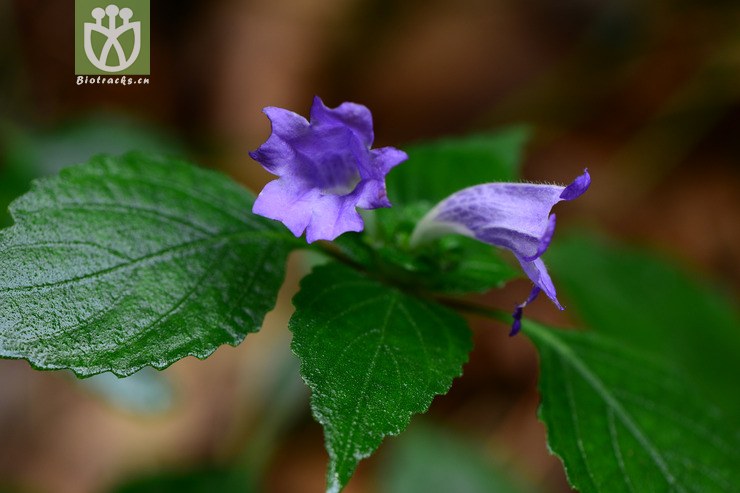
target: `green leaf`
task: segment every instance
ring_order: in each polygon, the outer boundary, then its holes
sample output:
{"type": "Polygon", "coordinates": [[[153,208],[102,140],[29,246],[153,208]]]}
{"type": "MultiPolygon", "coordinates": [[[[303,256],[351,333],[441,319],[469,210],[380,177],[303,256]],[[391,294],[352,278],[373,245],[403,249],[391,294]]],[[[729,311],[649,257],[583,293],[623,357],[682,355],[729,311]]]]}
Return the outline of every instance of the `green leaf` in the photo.
{"type": "Polygon", "coordinates": [[[740,483],[740,436],[737,428],[730,426],[716,409],[706,403],[698,389],[673,368],[646,357],[597,333],[567,332],[547,328],[528,322],[523,329],[539,349],[541,370],[539,386],[542,400],[540,415],[547,427],[549,447],[563,460],[570,483],[582,493],[597,492],[733,492],[740,483]]]}
{"type": "Polygon", "coordinates": [[[591,236],[572,236],[553,243],[548,253],[548,263],[568,305],[580,315],[587,326],[655,357],[667,359],[681,367],[714,402],[723,407],[740,423],[740,395],[737,391],[737,377],[740,373],[740,318],[732,302],[712,287],[698,280],[683,269],[653,253],[617,246],[591,236]]]}
{"type": "Polygon", "coordinates": [[[448,391],[454,378],[460,375],[471,348],[471,335],[464,320],[446,308],[416,298],[367,278],[352,270],[335,263],[317,268],[301,282],[301,290],[294,299],[296,311],[289,324],[294,336],[291,348],[301,361],[301,374],[312,391],[312,409],[315,417],[324,427],[326,446],[330,460],[327,477],[328,491],[338,492],[346,485],[360,460],[368,456],[378,447],[385,436],[398,434],[406,427],[412,415],[426,411],[434,396],[448,391]]]}
{"type": "Polygon", "coordinates": [[[457,235],[449,235],[411,252],[390,246],[382,246],[375,250],[375,263],[371,264],[381,276],[411,288],[422,289],[433,292],[452,294],[465,294],[473,292],[485,292],[494,287],[499,288],[504,286],[506,282],[520,276],[519,272],[503,259],[500,252],[491,246],[473,239],[457,235]]]}
{"type": "Polygon", "coordinates": [[[98,157],[83,165],[64,169],[59,176],[37,181],[31,191],[10,205],[16,224],[0,234],[0,357],[24,358],[39,369],[70,369],[81,377],[110,370],[120,376],[130,375],[147,364],[160,369],[188,355],[205,358],[221,344],[239,344],[248,332],[258,331],[265,313],[273,307],[284,273],[284,263],[294,238],[278,224],[250,215],[252,195],[222,175],[197,168],[180,161],[134,153],[120,158],[98,157]]]}
{"type": "Polygon", "coordinates": [[[494,133],[438,140],[405,148],[410,158],[393,170],[387,178],[388,195],[394,205],[410,204],[419,201],[435,203],[464,188],[482,183],[517,180],[523,147],[529,137],[530,132],[526,126],[513,126],[504,128],[494,133]]]}
{"type": "Polygon", "coordinates": [[[426,424],[420,427],[416,424],[392,442],[391,454],[385,458],[380,476],[382,491],[386,493],[457,493],[511,493],[529,491],[513,482],[477,444],[426,424]]]}
{"type": "Polygon", "coordinates": [[[398,285],[439,293],[456,294],[465,294],[473,292],[484,292],[495,287],[501,287],[507,282],[519,276],[519,270],[503,259],[501,251],[485,243],[459,235],[449,235],[414,249],[410,248],[409,241],[413,228],[428,208],[422,202],[411,206],[399,207],[376,212],[368,222],[373,230],[363,234],[345,234],[334,241],[334,245],[345,255],[365,269],[398,285]]]}

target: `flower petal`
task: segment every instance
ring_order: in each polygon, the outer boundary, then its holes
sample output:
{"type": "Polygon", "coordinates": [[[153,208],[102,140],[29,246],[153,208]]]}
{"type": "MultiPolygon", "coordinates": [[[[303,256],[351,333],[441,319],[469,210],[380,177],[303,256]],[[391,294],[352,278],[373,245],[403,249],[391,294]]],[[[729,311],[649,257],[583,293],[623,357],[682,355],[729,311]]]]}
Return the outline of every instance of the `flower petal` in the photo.
{"type": "Polygon", "coordinates": [[[551,299],[554,304],[561,310],[565,310],[564,309],[557,299],[556,290],[545,265],[541,258],[536,259],[533,261],[526,261],[520,258],[518,258],[523,270],[534,284],[551,299]]]}
{"type": "Polygon", "coordinates": [[[541,290],[538,286],[534,286],[531,291],[530,294],[526,300],[517,306],[512,314],[513,320],[512,327],[510,331],[509,336],[513,336],[517,334],[521,329],[521,322],[523,315],[523,308],[533,301],[534,301],[541,291],[541,290]]]}
{"type": "Polygon", "coordinates": [[[282,222],[296,237],[300,237],[305,230],[311,220],[311,208],[316,198],[320,193],[314,189],[300,186],[297,182],[293,182],[281,178],[270,182],[264,187],[254,202],[252,210],[255,214],[282,222]]]}
{"type": "Polygon", "coordinates": [[[540,257],[547,250],[553,237],[556,224],[556,216],[550,213],[553,206],[563,200],[572,200],[583,194],[590,187],[591,178],[585,169],[583,174],[578,177],[567,187],[550,185],[495,183],[473,186],[451,195],[439,203],[417,224],[410,241],[413,246],[430,239],[450,233],[462,234],[499,247],[512,251],[520,263],[523,270],[535,286],[527,300],[517,306],[513,314],[514,320],[511,335],[520,331],[523,308],[541,292],[545,293],[560,310],[564,309],[557,299],[556,290],[543,261],[540,257]]]}
{"type": "Polygon", "coordinates": [[[266,142],[250,155],[272,173],[278,175],[281,179],[269,183],[260,194],[253,207],[254,213],[283,222],[298,237],[305,231],[308,242],[324,239],[331,240],[346,231],[362,231],[364,224],[355,207],[370,208],[389,207],[385,184],[385,176],[391,168],[407,158],[406,154],[393,148],[369,149],[373,139],[372,116],[365,106],[347,102],[334,109],[328,109],[317,96],[312,106],[310,123],[301,116],[286,110],[271,107],[264,110],[272,123],[273,132],[266,142]]]}
{"type": "Polygon", "coordinates": [[[537,297],[540,292],[544,292],[561,311],[565,308],[557,301],[556,291],[545,265],[542,259],[538,258],[532,261],[529,261],[518,258],[523,269],[534,285],[527,299],[516,307],[512,315],[513,319],[512,327],[509,336],[515,336],[521,329],[521,320],[523,316],[523,309],[537,297]]]}
{"type": "MultiPolygon", "coordinates": [[[[354,133],[345,127],[326,127],[322,128],[312,128],[311,132],[292,142],[295,154],[294,176],[313,183],[313,186],[325,193],[334,193],[343,195],[352,191],[361,177],[358,165],[358,157],[352,152],[353,148],[360,145],[354,133]]],[[[364,149],[365,154],[369,153],[364,149]]]]}
{"type": "Polygon", "coordinates": [[[536,258],[543,238],[548,232],[550,225],[549,212],[553,205],[559,202],[563,187],[547,185],[494,183],[474,186],[456,193],[441,202],[424,218],[415,231],[415,235],[423,235],[432,222],[436,236],[449,232],[461,232],[478,240],[511,250],[519,257],[528,258],[536,258]]]}
{"type": "Polygon", "coordinates": [[[362,218],[355,208],[357,203],[350,197],[343,197],[332,195],[323,195],[317,200],[313,202],[311,209],[311,219],[306,230],[306,239],[309,244],[317,240],[333,240],[344,232],[353,231],[358,232],[363,230],[364,224],[362,218]]]}
{"type": "Polygon", "coordinates": [[[263,112],[271,122],[272,128],[272,133],[282,138],[290,140],[303,133],[308,131],[309,127],[309,122],[302,116],[294,112],[282,108],[274,107],[265,107],[263,112]]]}
{"type": "Polygon", "coordinates": [[[251,158],[261,163],[266,170],[276,175],[281,176],[293,168],[296,163],[296,156],[290,141],[309,132],[309,124],[307,120],[298,114],[284,109],[273,107],[266,107],[263,111],[271,121],[272,132],[269,138],[256,150],[249,153],[251,158]]]}
{"type": "Polygon", "coordinates": [[[589,187],[591,183],[591,179],[587,169],[585,169],[583,174],[579,176],[569,185],[564,189],[560,196],[561,199],[570,201],[575,199],[582,195],[589,187]]]}
{"type": "Polygon", "coordinates": [[[364,209],[371,209],[392,207],[387,195],[386,186],[384,180],[365,180],[358,185],[355,191],[357,198],[357,206],[364,209]]]}
{"type": "Polygon", "coordinates": [[[392,168],[409,158],[406,153],[397,149],[390,147],[384,148],[374,149],[370,151],[369,158],[361,167],[361,172],[364,180],[359,184],[356,191],[358,195],[357,206],[366,209],[372,209],[392,206],[387,196],[385,177],[392,168]]]}
{"type": "Polygon", "coordinates": [[[348,102],[343,103],[335,108],[328,108],[317,95],[314,99],[310,114],[311,125],[319,127],[324,125],[331,126],[349,127],[368,150],[371,146],[374,139],[372,116],[368,108],[359,104],[348,102]]]}
{"type": "Polygon", "coordinates": [[[383,177],[394,167],[408,159],[407,153],[401,150],[391,147],[385,147],[371,150],[371,160],[373,169],[378,170],[378,177],[383,177]]]}
{"type": "Polygon", "coordinates": [[[547,249],[552,240],[554,234],[556,223],[556,218],[555,213],[549,216],[547,229],[540,239],[535,255],[527,257],[522,257],[522,259],[528,261],[532,261],[540,257],[547,249]]]}
{"type": "Polygon", "coordinates": [[[554,234],[555,218],[549,214],[554,205],[563,200],[570,200],[579,196],[587,189],[590,183],[589,172],[586,171],[567,187],[552,185],[496,183],[478,185],[464,189],[448,197],[434,207],[417,226],[411,240],[413,244],[449,233],[463,234],[487,243],[511,250],[517,257],[527,260],[534,260],[545,252],[554,234]]]}

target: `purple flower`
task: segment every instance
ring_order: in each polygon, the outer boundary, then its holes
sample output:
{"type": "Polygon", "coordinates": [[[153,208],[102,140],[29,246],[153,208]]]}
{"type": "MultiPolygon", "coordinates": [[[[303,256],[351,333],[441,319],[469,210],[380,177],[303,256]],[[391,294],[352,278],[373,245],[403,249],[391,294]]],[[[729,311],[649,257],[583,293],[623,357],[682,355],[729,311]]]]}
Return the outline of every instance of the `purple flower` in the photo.
{"type": "Polygon", "coordinates": [[[549,215],[553,206],[563,200],[573,200],[585,192],[590,184],[590,176],[587,170],[566,187],[550,185],[499,183],[482,184],[464,189],[448,197],[434,207],[418,224],[411,238],[412,245],[449,233],[462,234],[512,251],[520,263],[524,271],[535,285],[526,301],[516,307],[511,335],[515,335],[520,329],[523,308],[535,299],[540,292],[544,292],[559,309],[563,309],[557,299],[554,285],[541,258],[551,242],[555,227],[555,215],[549,215]]]}
{"type": "Polygon", "coordinates": [[[255,214],[280,221],[298,238],[305,230],[307,241],[332,240],[346,231],[363,231],[364,223],[356,208],[371,209],[391,206],[386,194],[385,177],[392,168],[407,159],[406,153],[391,147],[370,149],[374,138],[371,112],[363,105],[347,102],[333,109],[325,106],[319,97],[315,97],[310,112],[310,122],[298,114],[277,107],[268,107],[263,110],[272,123],[272,133],[265,143],[249,154],[268,171],[280,177],[266,185],[255,201],[253,208],[255,214]]]}

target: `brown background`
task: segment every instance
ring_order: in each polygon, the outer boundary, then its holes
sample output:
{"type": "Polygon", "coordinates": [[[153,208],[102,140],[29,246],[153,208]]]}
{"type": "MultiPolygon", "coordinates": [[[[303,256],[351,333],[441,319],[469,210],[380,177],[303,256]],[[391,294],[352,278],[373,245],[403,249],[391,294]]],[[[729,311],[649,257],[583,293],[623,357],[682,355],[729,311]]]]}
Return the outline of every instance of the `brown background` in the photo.
{"type": "MultiPolygon", "coordinates": [[[[151,85],[142,87],[77,87],[73,73],[73,6],[70,0],[18,0],[0,3],[0,119],[33,131],[44,131],[88,113],[124,114],[165,129],[183,142],[193,160],[221,169],[258,190],[270,177],[246,155],[267,137],[270,125],[260,111],[265,105],[281,106],[306,114],[315,93],[333,106],[347,100],[363,103],[373,110],[378,145],[402,146],[411,141],[523,122],[532,124],[535,131],[523,168],[528,180],[566,182],[588,165],[594,180],[590,192],[558,213],[560,226],[581,224],[660,251],[738,293],[740,284],[740,7],[734,1],[461,0],[453,1],[327,0],[261,0],[205,2],[152,0],[151,85]]],[[[174,409],[162,416],[139,416],[109,407],[61,373],[36,373],[23,362],[0,362],[0,479],[31,491],[73,493],[101,492],[128,474],[197,464],[228,462],[259,435],[269,411],[273,380],[292,363],[286,326],[291,296],[306,262],[295,258],[277,310],[269,316],[263,331],[238,348],[222,348],[208,361],[183,360],[166,372],[178,395],[174,409]]],[[[504,330],[476,321],[476,350],[449,395],[435,400],[429,418],[484,444],[492,459],[526,476],[538,491],[567,491],[561,465],[546,452],[543,427],[535,420],[537,359],[524,338],[507,339],[504,330]]],[[[320,427],[310,419],[306,393],[299,385],[293,395],[296,409],[283,422],[267,460],[264,489],[271,492],[322,491],[325,460],[320,427]]],[[[347,492],[377,492],[376,468],[384,453],[362,464],[347,492]]],[[[491,297],[503,306],[523,297],[529,287],[522,281],[491,297]]],[[[568,324],[544,301],[532,307],[532,316],[568,324]]]]}

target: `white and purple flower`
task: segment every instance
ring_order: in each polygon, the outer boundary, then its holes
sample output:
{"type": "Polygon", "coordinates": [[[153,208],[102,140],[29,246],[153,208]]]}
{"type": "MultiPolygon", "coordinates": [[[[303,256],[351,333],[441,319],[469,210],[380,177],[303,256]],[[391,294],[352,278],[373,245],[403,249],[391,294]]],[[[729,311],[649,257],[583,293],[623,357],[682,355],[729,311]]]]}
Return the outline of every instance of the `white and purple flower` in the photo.
{"type": "Polygon", "coordinates": [[[587,170],[566,187],[551,185],[500,183],[483,184],[467,188],[453,194],[435,206],[418,224],[411,238],[412,245],[449,233],[458,233],[512,251],[534,286],[528,298],[515,309],[511,335],[516,334],[520,329],[523,308],[543,291],[559,309],[563,309],[557,298],[555,289],[541,256],[549,246],[555,227],[555,215],[550,213],[553,206],[562,200],[572,200],[583,194],[590,185],[590,176],[587,170]]]}
{"type": "Polygon", "coordinates": [[[263,110],[272,123],[272,133],[266,142],[249,154],[268,171],[280,177],[266,185],[255,201],[253,208],[255,214],[280,221],[298,238],[305,232],[308,243],[318,240],[332,240],[347,231],[363,231],[364,223],[356,208],[371,209],[391,206],[386,194],[385,177],[392,168],[407,159],[406,153],[392,147],[371,149],[374,137],[371,113],[364,105],[346,102],[335,108],[327,108],[317,96],[310,111],[310,122],[296,113],[276,107],[268,107],[263,110]]]}

